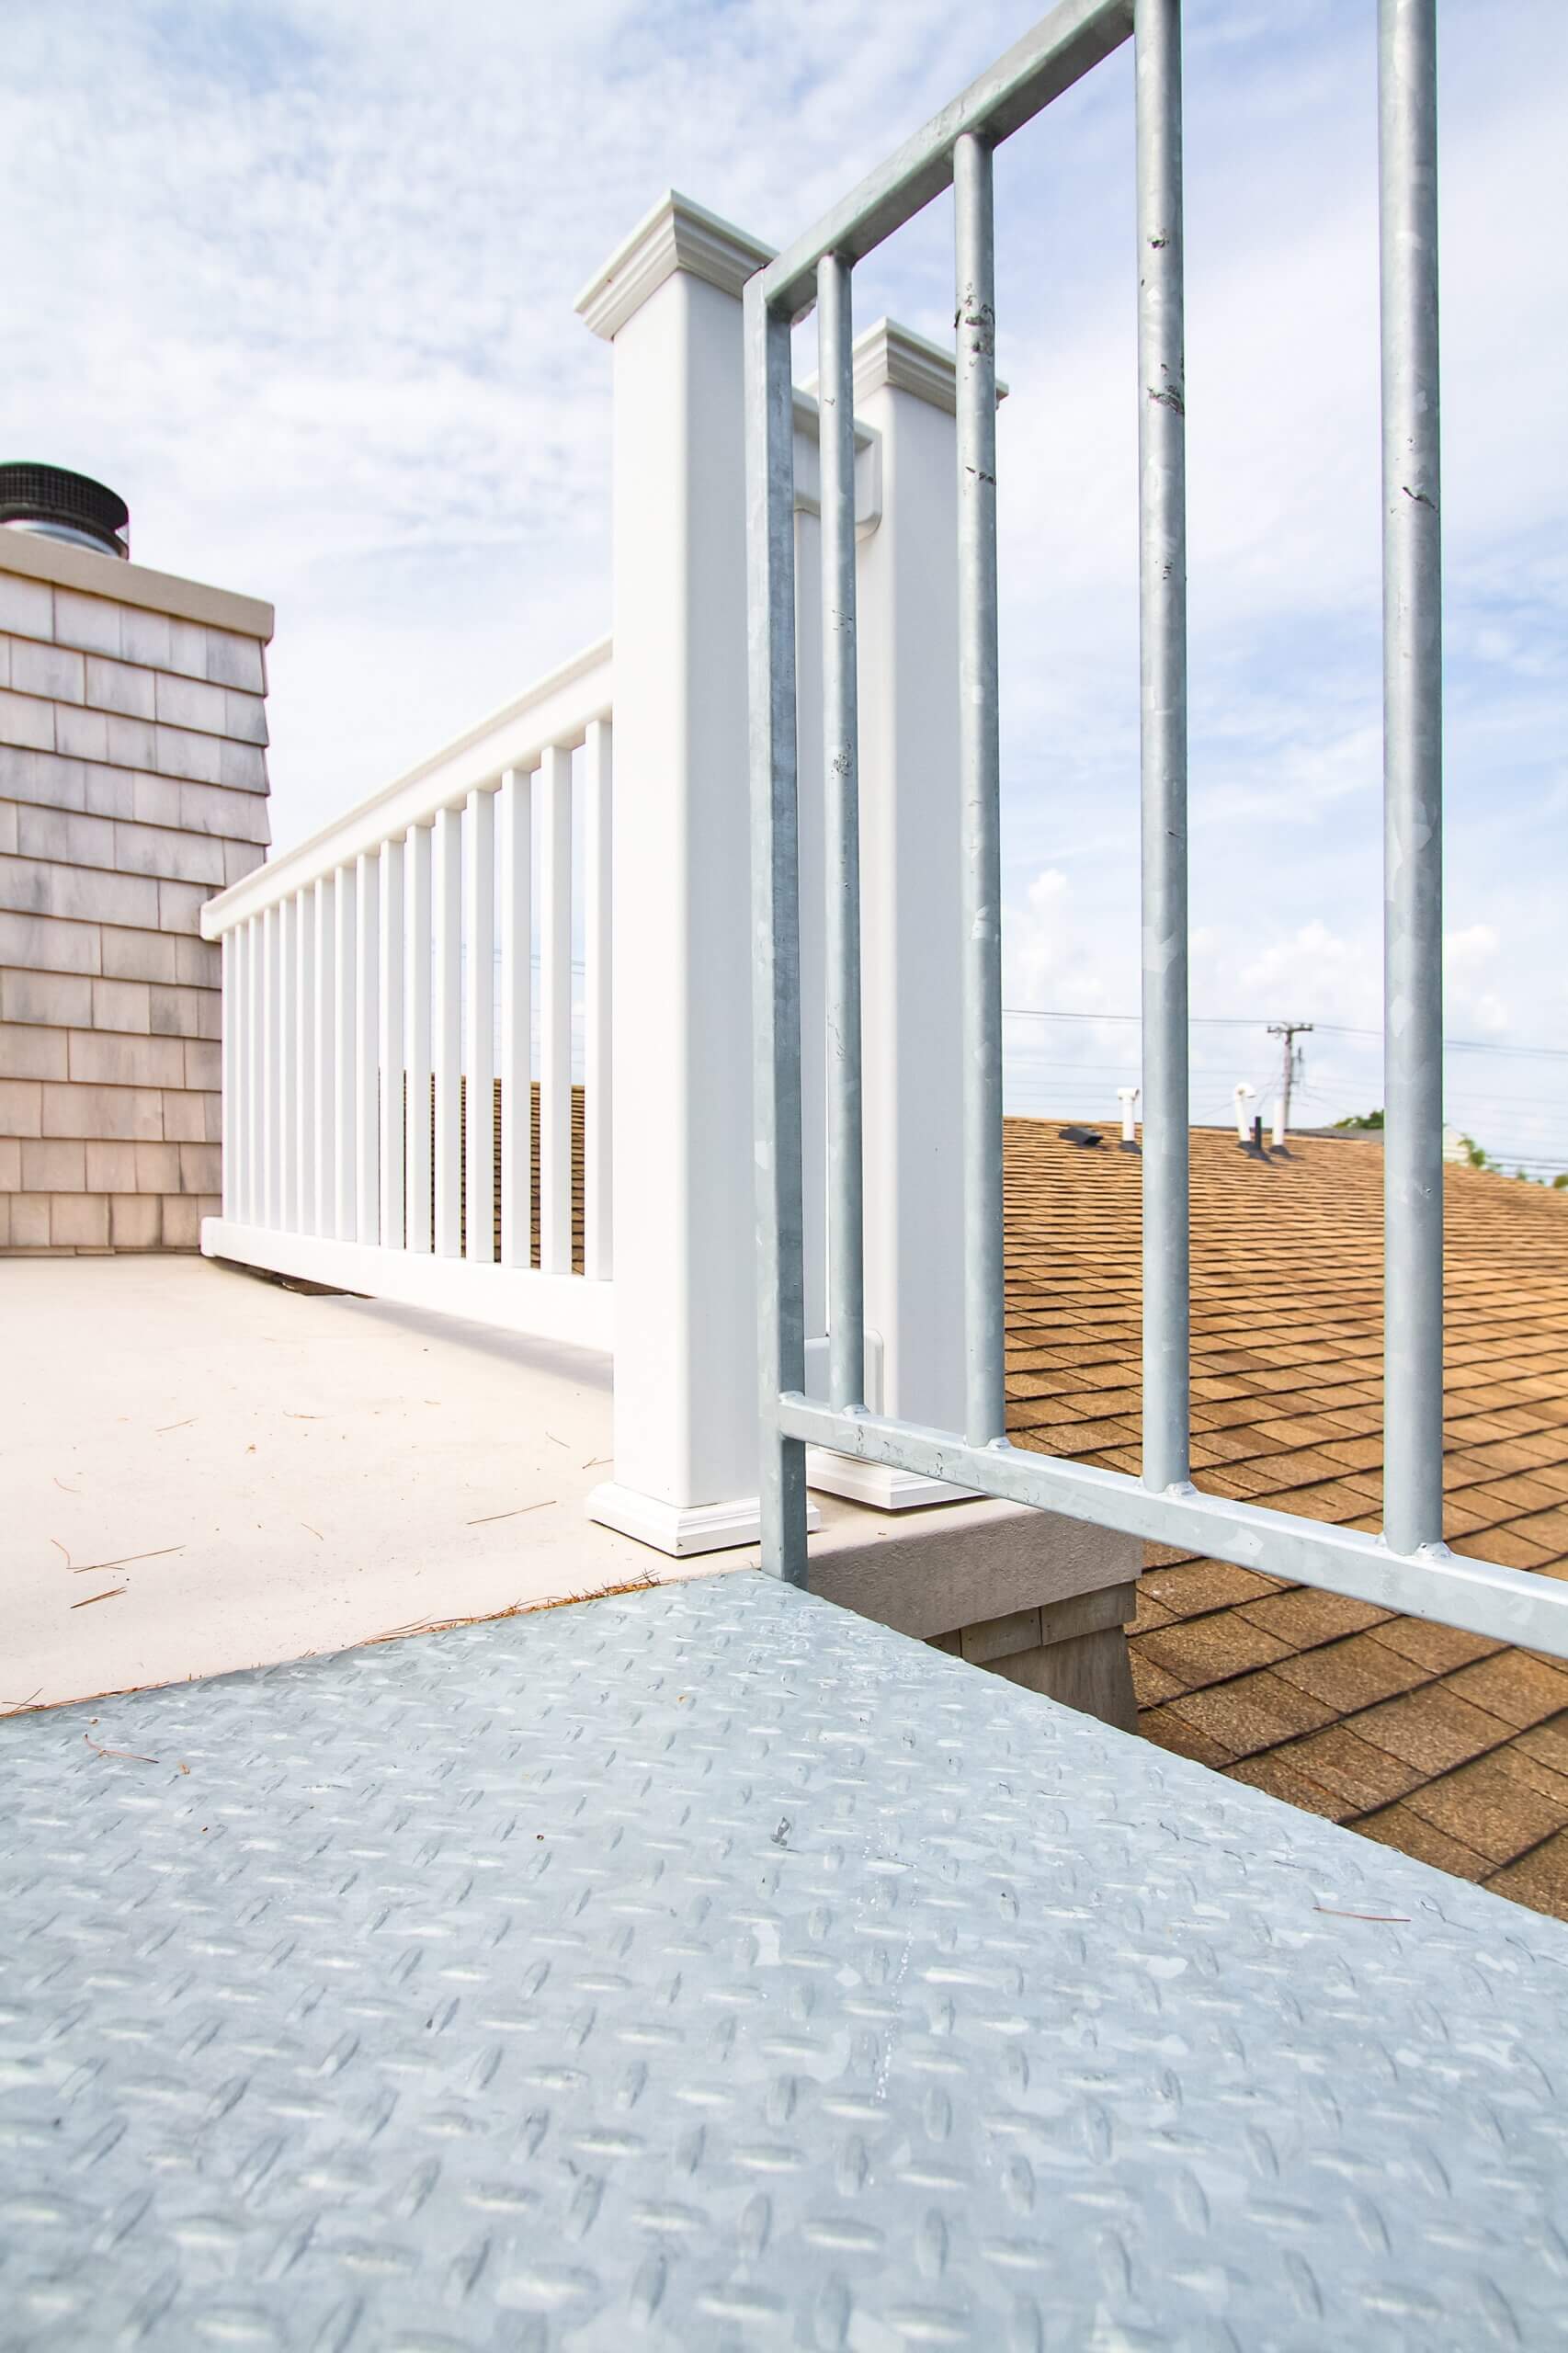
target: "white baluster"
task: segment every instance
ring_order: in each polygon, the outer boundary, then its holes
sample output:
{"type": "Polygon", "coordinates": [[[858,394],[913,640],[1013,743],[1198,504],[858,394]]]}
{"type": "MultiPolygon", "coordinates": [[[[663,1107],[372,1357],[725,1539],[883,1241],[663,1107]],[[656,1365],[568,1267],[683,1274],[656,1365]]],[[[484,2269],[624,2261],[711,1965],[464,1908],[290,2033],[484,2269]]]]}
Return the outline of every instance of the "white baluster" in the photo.
{"type": "Polygon", "coordinates": [[[608,1279],[612,1271],[612,901],[611,828],[613,821],[612,727],[609,722],[595,722],[587,729],[585,766],[584,855],[585,949],[584,1083],[585,1086],[585,1272],[589,1279],[608,1279]]]}
{"type": "Polygon", "coordinates": [[[296,1176],[297,1230],[305,1235],[315,1233],[316,1098],[314,1074],[316,1033],[316,894],[309,885],[295,895],[296,993],[296,1176]]]}
{"type": "Polygon", "coordinates": [[[460,1142],[461,820],[457,809],[442,809],[436,818],[434,849],[434,980],[433,1054],[436,1104],[436,1126],[434,1177],[437,1251],[443,1256],[459,1256],[461,1245],[460,1142]]]}
{"type": "Polygon", "coordinates": [[[236,1065],[234,1175],[234,1214],[240,1222],[251,1222],[250,1151],[251,1143],[249,957],[249,925],[243,922],[234,927],[234,992],[232,1008],[225,1006],[224,1019],[226,1028],[232,1021],[236,1065]]]}
{"type": "Polygon", "coordinates": [[[494,798],[489,790],[476,789],[469,794],[463,821],[466,944],[466,1256],[473,1262],[491,1263],[494,1258],[494,798]]]}
{"type": "Polygon", "coordinates": [[[405,960],[408,978],[406,1167],[406,1247],[427,1256],[431,1250],[433,1199],[431,1093],[431,828],[420,824],[411,829],[409,839],[410,941],[405,960]]]}
{"type": "Polygon", "coordinates": [[[334,1233],[339,1240],[354,1240],[357,1232],[355,1087],[357,1017],[356,894],[354,870],[346,866],[335,870],[335,991],[334,1088],[335,1164],[334,1233]]]}
{"type": "Polygon", "coordinates": [[[223,934],[221,945],[221,1164],[222,1215],[228,1222],[236,1217],[239,1100],[236,1007],[237,937],[233,928],[223,934]]]}
{"type": "Polygon", "coordinates": [[[336,1069],[335,1061],[335,883],[333,876],[322,875],[314,883],[315,961],[315,1096],[314,1135],[315,1155],[313,1233],[325,1239],[335,1233],[336,1069]]]}
{"type": "Polygon", "coordinates": [[[540,806],[540,1218],[541,1270],[566,1275],[572,1271],[571,917],[571,755],[556,745],[546,749],[539,774],[540,806]]]}
{"type": "Polygon", "coordinates": [[[380,1237],[382,1247],[401,1249],[404,1245],[404,1115],[406,1081],[403,1067],[404,849],[401,839],[385,842],[380,855],[380,1237]]]}
{"type": "Polygon", "coordinates": [[[529,779],[524,772],[507,769],[500,789],[501,925],[502,1259],[507,1266],[528,1267],[531,1254],[531,806],[529,779]]]}
{"type": "Polygon", "coordinates": [[[278,914],[276,904],[267,907],[262,919],[263,1012],[261,1057],[263,1146],[262,1223],[270,1231],[278,1231],[280,1222],[279,1012],[280,1008],[278,914]]]}
{"type": "Polygon", "coordinates": [[[355,1065],[355,1105],[357,1185],[355,1232],[360,1244],[375,1244],[380,1237],[378,1045],[379,859],[376,852],[358,856],[355,872],[358,934],[357,1021],[355,1065]]]}
{"type": "Polygon", "coordinates": [[[297,1057],[296,1053],[297,978],[296,904],[291,896],[281,901],[277,907],[278,997],[278,1025],[276,1036],[278,1125],[278,1188],[276,1202],[277,1222],[281,1232],[298,1231],[297,1142],[297,1057]]]}

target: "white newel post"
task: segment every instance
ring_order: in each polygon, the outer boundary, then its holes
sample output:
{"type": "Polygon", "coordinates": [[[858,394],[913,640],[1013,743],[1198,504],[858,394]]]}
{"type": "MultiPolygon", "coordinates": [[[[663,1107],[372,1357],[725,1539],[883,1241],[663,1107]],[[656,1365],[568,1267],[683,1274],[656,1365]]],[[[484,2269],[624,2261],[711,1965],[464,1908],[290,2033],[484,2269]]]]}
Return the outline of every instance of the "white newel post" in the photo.
{"type": "MultiPolygon", "coordinates": [[[[881,1395],[869,1401],[897,1418],[953,1429],[963,1424],[960,855],[960,822],[958,748],[955,367],[952,355],[883,319],[855,341],[856,420],[875,430],[881,441],[881,522],[860,544],[858,570],[862,910],[866,1325],[880,1344],[881,1395]]],[[[807,1456],[810,1483],[892,1509],[956,1498],[959,1489],[813,1449],[807,1456]]],[[[874,1382],[877,1354],[869,1347],[869,1375],[874,1382]]]]}
{"type": "Polygon", "coordinates": [[[577,305],[592,331],[614,342],[614,568],[616,812],[613,851],[614,925],[615,1476],[590,1496],[591,1516],[675,1555],[745,1543],[757,1537],[748,843],[742,286],[770,249],[673,194],[653,210],[593,281],[577,305]]]}

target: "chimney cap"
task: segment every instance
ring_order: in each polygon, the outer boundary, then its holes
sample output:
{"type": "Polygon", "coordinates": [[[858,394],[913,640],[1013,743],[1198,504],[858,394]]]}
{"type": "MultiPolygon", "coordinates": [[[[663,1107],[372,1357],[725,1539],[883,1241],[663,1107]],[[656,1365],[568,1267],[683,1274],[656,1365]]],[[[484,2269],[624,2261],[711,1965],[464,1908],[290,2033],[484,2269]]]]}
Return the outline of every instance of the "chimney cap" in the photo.
{"type": "Polygon", "coordinates": [[[123,500],[105,484],[73,471],[34,461],[0,462],[0,524],[88,546],[124,558],[129,556],[129,511],[123,500]]]}

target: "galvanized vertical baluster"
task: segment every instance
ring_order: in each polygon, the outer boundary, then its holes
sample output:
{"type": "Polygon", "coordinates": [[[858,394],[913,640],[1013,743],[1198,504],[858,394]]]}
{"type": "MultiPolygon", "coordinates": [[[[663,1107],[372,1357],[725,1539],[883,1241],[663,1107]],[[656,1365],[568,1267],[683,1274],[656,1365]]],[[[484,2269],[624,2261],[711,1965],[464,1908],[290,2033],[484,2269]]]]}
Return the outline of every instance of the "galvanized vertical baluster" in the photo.
{"type": "Polygon", "coordinates": [[[778,1397],[804,1390],[804,1348],[794,607],[793,421],[790,320],[770,313],[756,278],[745,290],[746,433],[754,1038],[760,1421],[759,1480],[763,1568],[794,1586],[807,1582],[804,1446],[778,1431],[778,1397]]]}
{"type": "Polygon", "coordinates": [[[850,265],[830,254],[818,266],[823,691],[824,790],[828,1181],[828,1313],[830,1403],[839,1410],[864,1404],[864,1276],[854,414],[850,265]]]}
{"type": "Polygon", "coordinates": [[[1180,0],[1138,0],[1135,9],[1139,398],[1141,642],[1143,1347],[1142,1480],[1159,1491],[1189,1481],[1189,1271],[1187,790],[1187,627],[1180,0]]]}
{"type": "Polygon", "coordinates": [[[1381,0],[1379,28],[1382,425],[1385,840],[1385,1535],[1395,1552],[1442,1540],[1443,1282],[1442,1070],[1442,711],[1436,44],[1435,0],[1381,0]]]}
{"type": "Polygon", "coordinates": [[[993,157],[989,143],[967,132],[955,144],[958,513],[960,786],[962,801],[962,1005],[966,1437],[971,1444],[991,1444],[1005,1432],[1005,1324],[1003,1220],[999,769],[995,460],[993,157]]]}

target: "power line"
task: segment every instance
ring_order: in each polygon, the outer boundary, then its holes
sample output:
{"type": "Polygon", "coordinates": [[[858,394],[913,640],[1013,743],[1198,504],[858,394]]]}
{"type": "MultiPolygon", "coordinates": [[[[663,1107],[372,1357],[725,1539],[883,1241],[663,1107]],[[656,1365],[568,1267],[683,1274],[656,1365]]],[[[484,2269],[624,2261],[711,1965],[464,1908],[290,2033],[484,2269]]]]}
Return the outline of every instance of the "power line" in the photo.
{"type": "MultiPolygon", "coordinates": [[[[1141,1026],[1141,1015],[1003,1006],[1004,1014],[1010,1017],[1061,1021],[1141,1026]]],[[[1568,1048],[1448,1038],[1445,1041],[1446,1051],[1491,1053],[1568,1061],[1568,1048]]],[[[1268,1023],[1263,1017],[1189,1017],[1190,1028],[1272,1029],[1280,1026],[1268,1023]]],[[[1382,1030],[1321,1022],[1312,1025],[1321,1035],[1381,1043],[1382,1030]]]]}

